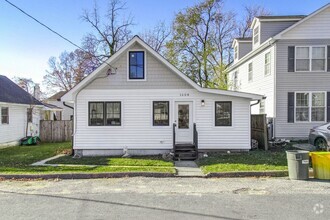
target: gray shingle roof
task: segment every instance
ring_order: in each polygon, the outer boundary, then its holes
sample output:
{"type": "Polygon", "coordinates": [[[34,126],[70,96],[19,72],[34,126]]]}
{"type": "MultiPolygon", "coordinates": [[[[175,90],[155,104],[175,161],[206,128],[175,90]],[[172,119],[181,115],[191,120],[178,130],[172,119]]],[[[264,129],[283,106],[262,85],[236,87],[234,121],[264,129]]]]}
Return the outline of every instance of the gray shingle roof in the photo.
{"type": "Polygon", "coordinates": [[[256,18],[263,19],[301,19],[306,17],[306,15],[282,15],[280,16],[259,16],[256,18]]]}
{"type": "Polygon", "coordinates": [[[31,105],[29,104],[38,105],[44,105],[20,87],[15,83],[6,77],[7,76],[0,75],[0,102],[14,103],[21,104],[26,104],[31,105]]]}

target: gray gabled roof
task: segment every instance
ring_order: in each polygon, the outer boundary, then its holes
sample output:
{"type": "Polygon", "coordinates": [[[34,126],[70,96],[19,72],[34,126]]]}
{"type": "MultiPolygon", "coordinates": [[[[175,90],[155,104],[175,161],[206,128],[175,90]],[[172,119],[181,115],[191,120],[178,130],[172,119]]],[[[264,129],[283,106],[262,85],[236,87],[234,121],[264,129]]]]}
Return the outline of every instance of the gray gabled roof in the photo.
{"type": "Polygon", "coordinates": [[[7,76],[0,75],[0,102],[13,103],[19,104],[36,105],[44,105],[20,87],[15,83],[6,77],[7,76]]]}
{"type": "Polygon", "coordinates": [[[60,101],[62,96],[67,93],[65,92],[67,91],[62,91],[58,92],[50,97],[46,99],[49,100],[53,100],[60,101]]]}

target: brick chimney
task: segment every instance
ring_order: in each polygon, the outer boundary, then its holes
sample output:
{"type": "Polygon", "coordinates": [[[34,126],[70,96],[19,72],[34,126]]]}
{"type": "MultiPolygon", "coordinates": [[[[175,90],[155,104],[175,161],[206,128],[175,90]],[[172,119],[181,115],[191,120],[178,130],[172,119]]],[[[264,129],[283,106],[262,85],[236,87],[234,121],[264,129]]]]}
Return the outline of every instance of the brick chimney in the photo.
{"type": "Polygon", "coordinates": [[[39,84],[37,82],[34,87],[34,89],[33,96],[38,100],[40,100],[41,93],[39,84]]]}

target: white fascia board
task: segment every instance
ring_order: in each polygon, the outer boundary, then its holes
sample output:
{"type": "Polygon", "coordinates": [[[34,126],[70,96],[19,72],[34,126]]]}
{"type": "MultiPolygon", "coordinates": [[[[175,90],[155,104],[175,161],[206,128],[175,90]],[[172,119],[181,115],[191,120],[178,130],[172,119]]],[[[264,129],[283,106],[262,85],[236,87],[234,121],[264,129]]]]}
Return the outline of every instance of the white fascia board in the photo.
{"type": "MultiPolygon", "coordinates": [[[[262,96],[251,94],[238,92],[223,90],[212,89],[208,89],[202,88],[193,81],[187,76],[184,74],[158,53],[154,50],[137,36],[135,37],[125,45],[117,52],[106,61],[107,63],[111,63],[132,45],[137,42],[155,57],[167,66],[171,70],[184,80],[196,90],[202,92],[210,93],[222,95],[226,95],[245,98],[254,99],[258,99],[262,98],[262,96]]],[[[85,86],[95,78],[102,70],[108,66],[106,63],[104,63],[92,73],[88,76],[80,83],[64,95],[61,99],[63,101],[70,101],[74,100],[74,95],[85,86]]]]}

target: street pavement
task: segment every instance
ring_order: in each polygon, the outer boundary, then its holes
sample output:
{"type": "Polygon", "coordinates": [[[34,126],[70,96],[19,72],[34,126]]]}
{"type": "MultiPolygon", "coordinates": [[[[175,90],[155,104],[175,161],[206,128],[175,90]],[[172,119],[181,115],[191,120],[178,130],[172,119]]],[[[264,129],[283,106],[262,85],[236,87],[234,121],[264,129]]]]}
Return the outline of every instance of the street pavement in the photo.
{"type": "Polygon", "coordinates": [[[153,219],[226,219],[230,220],[245,219],[330,219],[330,182],[320,181],[292,181],[285,178],[228,178],[216,179],[194,178],[147,178],[138,177],[134,178],[104,179],[74,180],[5,181],[0,181],[0,219],[48,219],[153,219]]]}

